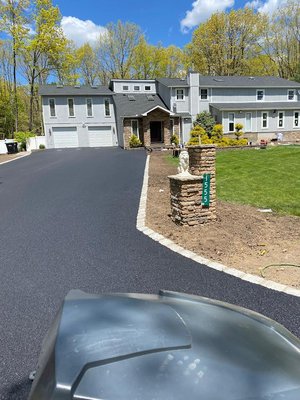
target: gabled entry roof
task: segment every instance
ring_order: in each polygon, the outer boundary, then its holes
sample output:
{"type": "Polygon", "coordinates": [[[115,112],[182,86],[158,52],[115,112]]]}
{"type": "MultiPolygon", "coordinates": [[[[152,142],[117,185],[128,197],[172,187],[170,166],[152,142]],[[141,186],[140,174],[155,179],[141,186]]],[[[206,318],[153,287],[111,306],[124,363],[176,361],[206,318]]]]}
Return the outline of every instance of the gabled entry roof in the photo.
{"type": "Polygon", "coordinates": [[[158,105],[154,107],[153,107],[149,110],[142,114],[142,116],[146,116],[153,111],[158,109],[169,114],[170,115],[176,115],[169,110],[165,108],[158,105]]]}

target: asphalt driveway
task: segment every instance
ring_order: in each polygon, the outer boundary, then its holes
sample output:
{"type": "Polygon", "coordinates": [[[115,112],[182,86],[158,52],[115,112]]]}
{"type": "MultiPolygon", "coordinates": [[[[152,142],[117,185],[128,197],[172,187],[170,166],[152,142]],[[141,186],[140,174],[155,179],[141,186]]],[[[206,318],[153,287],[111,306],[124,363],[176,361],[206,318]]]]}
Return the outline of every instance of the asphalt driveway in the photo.
{"type": "Polygon", "coordinates": [[[136,230],[135,226],[146,156],[143,151],[123,151],[119,149],[72,149],[60,151],[48,151],[35,153],[29,157],[0,166],[0,239],[0,396],[0,400],[26,399],[30,388],[28,373],[35,368],[42,340],[63,298],[70,289],[77,288],[93,293],[114,292],[157,292],[160,288],[197,294],[226,301],[256,310],[282,323],[296,335],[300,336],[300,299],[245,282],[198,264],[168,250],[136,230]]]}

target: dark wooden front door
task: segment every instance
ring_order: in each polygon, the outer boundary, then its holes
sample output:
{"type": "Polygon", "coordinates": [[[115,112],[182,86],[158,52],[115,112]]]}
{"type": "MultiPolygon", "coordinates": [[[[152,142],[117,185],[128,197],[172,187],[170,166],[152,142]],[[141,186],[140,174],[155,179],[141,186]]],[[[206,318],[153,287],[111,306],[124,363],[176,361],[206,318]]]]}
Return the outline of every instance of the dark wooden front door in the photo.
{"type": "Polygon", "coordinates": [[[154,121],[150,122],[150,131],[151,143],[156,142],[162,142],[162,122],[160,121],[154,121]]]}

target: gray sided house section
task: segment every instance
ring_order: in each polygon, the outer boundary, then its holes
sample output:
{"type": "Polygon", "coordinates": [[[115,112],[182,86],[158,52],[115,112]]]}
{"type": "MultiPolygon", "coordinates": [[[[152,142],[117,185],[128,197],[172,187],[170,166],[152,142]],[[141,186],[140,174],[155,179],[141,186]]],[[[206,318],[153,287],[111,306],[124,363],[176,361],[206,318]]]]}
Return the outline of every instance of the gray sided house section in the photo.
{"type": "Polygon", "coordinates": [[[40,88],[40,93],[42,97],[42,101],[44,121],[44,126],[47,148],[72,147],[90,147],[117,146],[118,142],[115,118],[115,113],[113,101],[113,94],[107,87],[103,86],[94,87],[88,86],[65,86],[45,85],[40,88]],[[55,115],[51,116],[49,103],[50,99],[54,99],[55,105],[55,115]],[[69,101],[73,102],[73,113],[70,115],[69,101]],[[90,114],[89,116],[87,102],[90,103],[90,114]],[[105,102],[108,102],[109,107],[105,106],[105,102]]]}

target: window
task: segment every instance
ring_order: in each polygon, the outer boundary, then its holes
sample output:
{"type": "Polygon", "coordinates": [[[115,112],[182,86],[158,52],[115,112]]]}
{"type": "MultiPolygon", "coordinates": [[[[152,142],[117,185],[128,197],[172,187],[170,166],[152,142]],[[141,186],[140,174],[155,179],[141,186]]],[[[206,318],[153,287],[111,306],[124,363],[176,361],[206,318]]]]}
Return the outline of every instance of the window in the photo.
{"type": "Polygon", "coordinates": [[[229,113],[228,116],[229,123],[228,126],[228,131],[230,132],[234,132],[234,117],[235,117],[234,113],[229,113]]]}
{"type": "Polygon", "coordinates": [[[140,91],[140,86],[134,86],[134,91],[140,91]]]}
{"type": "Polygon", "coordinates": [[[262,128],[268,128],[268,112],[262,112],[262,128]]]}
{"type": "Polygon", "coordinates": [[[93,105],[92,100],[91,98],[87,98],[86,101],[87,111],[87,115],[88,117],[92,117],[93,115],[93,105]]]}
{"type": "Polygon", "coordinates": [[[73,98],[69,98],[68,101],[68,109],[69,117],[75,117],[74,101],[74,99],[73,98]]]}
{"type": "Polygon", "coordinates": [[[184,100],[184,89],[176,89],[176,96],[177,100],[184,100]]]}
{"type": "Polygon", "coordinates": [[[208,89],[200,89],[200,99],[203,100],[208,100],[208,89]]]}
{"type": "Polygon", "coordinates": [[[246,132],[251,132],[252,128],[252,113],[246,113],[245,129],[246,132]]]}
{"type": "Polygon", "coordinates": [[[288,100],[291,101],[295,100],[295,90],[293,89],[289,90],[288,91],[288,100]]]}
{"type": "Polygon", "coordinates": [[[299,119],[300,113],[299,111],[295,111],[294,113],[294,117],[293,124],[294,128],[299,128],[299,119]]]}
{"type": "Polygon", "coordinates": [[[49,99],[50,115],[51,117],[55,117],[56,115],[55,100],[56,99],[49,99]]]}
{"type": "Polygon", "coordinates": [[[131,120],[131,133],[135,135],[139,138],[139,121],[137,120],[131,120]]]}
{"type": "Polygon", "coordinates": [[[128,85],[124,85],[122,89],[124,90],[122,91],[128,91],[129,90],[129,86],[128,85]]]}
{"type": "Polygon", "coordinates": [[[257,90],[256,93],[256,97],[257,101],[264,101],[265,93],[264,89],[260,89],[262,90],[257,90]]]}
{"type": "Polygon", "coordinates": [[[170,119],[170,134],[173,135],[174,133],[174,119],[170,119]]]}
{"type": "Polygon", "coordinates": [[[151,86],[145,86],[145,91],[150,91],[151,90],[151,86]]]}
{"type": "Polygon", "coordinates": [[[111,113],[110,115],[110,101],[109,99],[105,99],[104,101],[105,111],[105,115],[106,117],[110,117],[111,113]]]}
{"type": "Polygon", "coordinates": [[[284,113],[283,111],[279,111],[278,114],[278,128],[283,128],[284,126],[284,113]]]}

